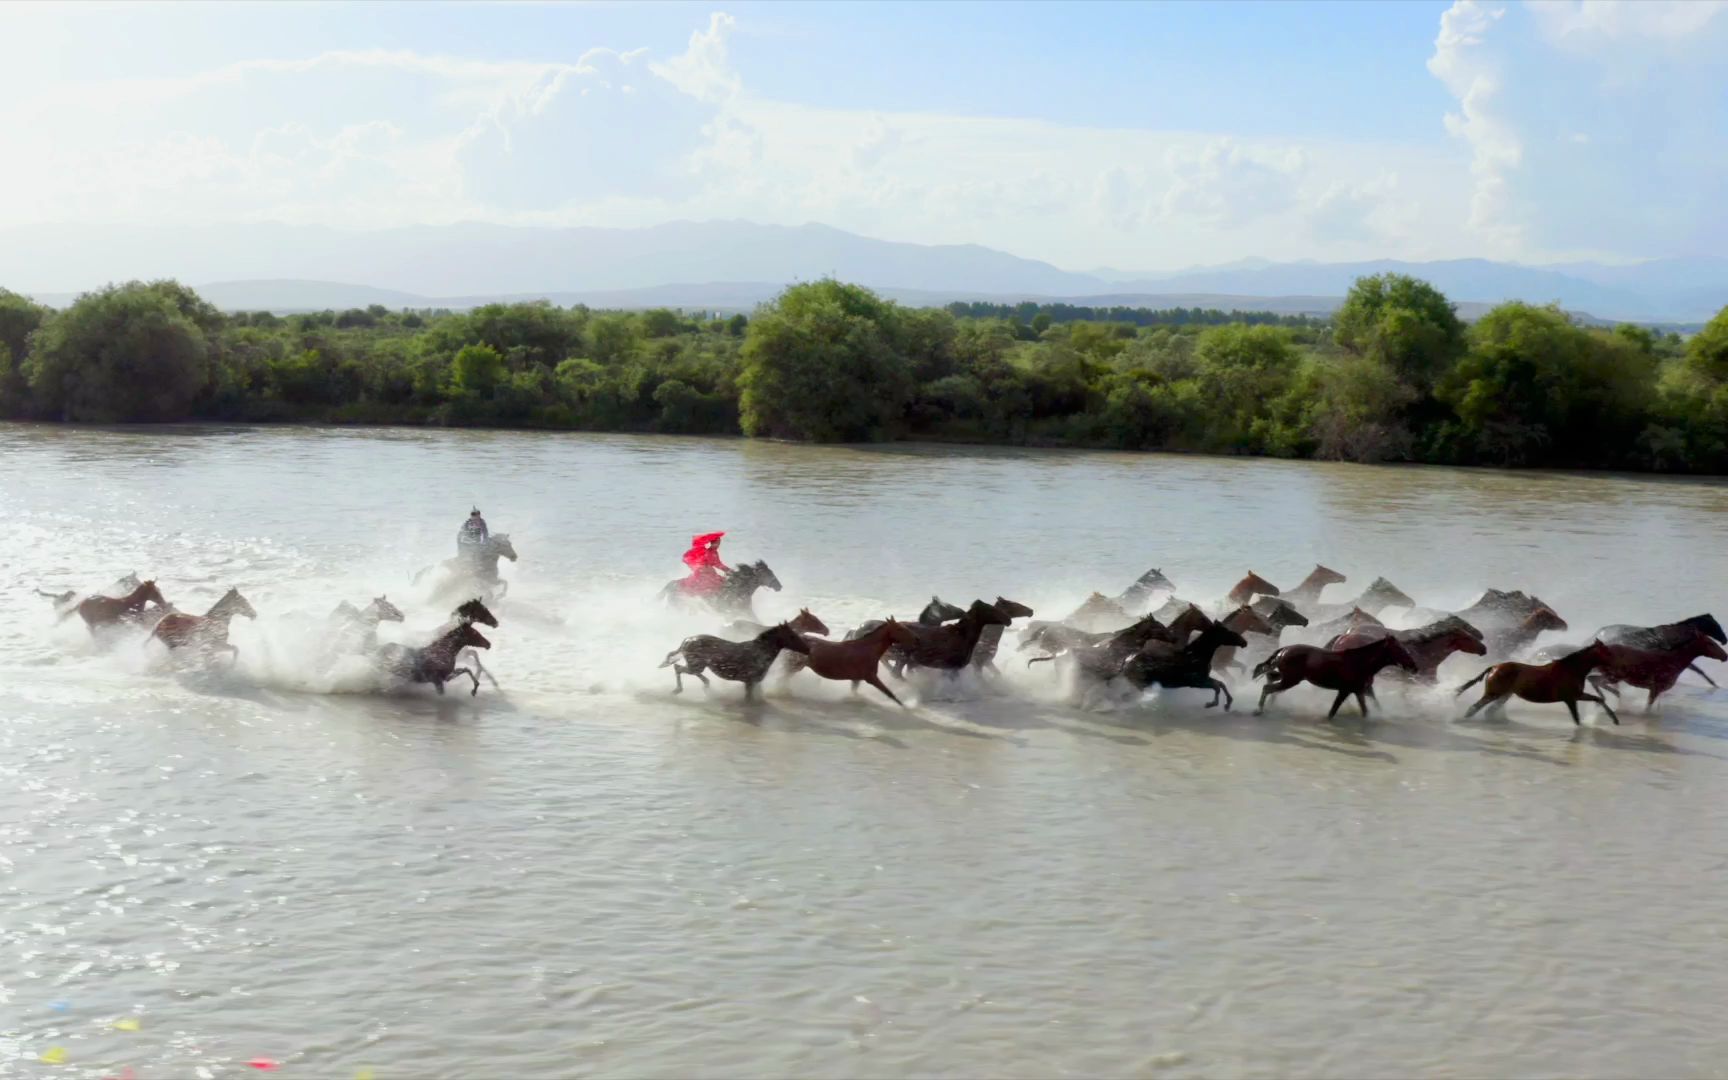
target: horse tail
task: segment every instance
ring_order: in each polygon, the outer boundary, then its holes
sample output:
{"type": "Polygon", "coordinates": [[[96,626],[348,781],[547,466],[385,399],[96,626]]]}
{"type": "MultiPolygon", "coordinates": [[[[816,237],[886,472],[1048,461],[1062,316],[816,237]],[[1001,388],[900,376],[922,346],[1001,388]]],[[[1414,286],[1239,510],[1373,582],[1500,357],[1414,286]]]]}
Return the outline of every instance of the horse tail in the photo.
{"type": "Polygon", "coordinates": [[[1477,676],[1460,686],[1454,696],[1460,696],[1466,691],[1484,679],[1496,669],[1500,665],[1491,665],[1483,671],[1477,676]]]}
{"type": "Polygon", "coordinates": [[[1272,653],[1264,660],[1255,666],[1252,673],[1252,678],[1259,679],[1273,668],[1285,650],[1284,648],[1279,648],[1272,653]]]}

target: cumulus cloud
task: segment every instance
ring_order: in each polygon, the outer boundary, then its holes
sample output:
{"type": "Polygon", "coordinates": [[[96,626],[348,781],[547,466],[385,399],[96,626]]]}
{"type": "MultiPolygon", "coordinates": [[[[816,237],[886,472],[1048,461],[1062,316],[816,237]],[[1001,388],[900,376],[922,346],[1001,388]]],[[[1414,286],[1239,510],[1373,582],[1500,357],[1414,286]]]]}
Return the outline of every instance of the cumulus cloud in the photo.
{"type": "Polygon", "coordinates": [[[1446,131],[1470,145],[1473,186],[1469,224],[1502,250],[1516,246],[1518,227],[1511,217],[1510,177],[1522,160],[1523,144],[1515,129],[1498,109],[1502,83],[1497,55],[1486,46],[1487,37],[1505,13],[1505,8],[1491,7],[1476,0],[1458,0],[1443,14],[1434,50],[1426,66],[1458,100],[1459,109],[1444,116],[1446,131]]]}
{"type": "Polygon", "coordinates": [[[1162,198],[1161,211],[1165,218],[1186,217],[1217,224],[1240,224],[1282,212],[1295,204],[1306,163],[1300,148],[1255,149],[1230,139],[1217,139],[1196,150],[1188,147],[1172,149],[1167,158],[1174,179],[1162,198]]]}

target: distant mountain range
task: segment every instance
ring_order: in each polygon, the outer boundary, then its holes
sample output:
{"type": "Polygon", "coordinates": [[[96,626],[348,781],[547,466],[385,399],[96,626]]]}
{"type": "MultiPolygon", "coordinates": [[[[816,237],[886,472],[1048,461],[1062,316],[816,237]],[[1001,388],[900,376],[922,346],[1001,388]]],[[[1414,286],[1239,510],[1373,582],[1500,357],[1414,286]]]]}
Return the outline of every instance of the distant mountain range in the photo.
{"type": "Polygon", "coordinates": [[[1428,262],[1282,263],[1258,259],[1170,272],[1072,271],[976,245],[930,245],[876,240],[821,225],[779,226],[720,221],[672,223],[641,229],[514,227],[472,223],[365,231],[267,224],[175,228],[142,226],[42,225],[0,229],[0,284],[54,303],[108,281],[171,276],[189,282],[224,308],[289,311],[362,306],[463,308],[498,299],[546,298],[561,304],[747,310],[792,282],[830,275],[867,285],[906,303],[935,304],[963,298],[1000,301],[1054,299],[1092,305],[1195,306],[1311,313],[1329,312],[1360,275],[1392,271],[1428,279],[1469,313],[1508,299],[1550,303],[1605,319],[1688,324],[1706,320],[1728,303],[1728,258],[1709,256],[1661,259],[1625,266],[1582,262],[1540,268],[1475,259],[1428,262]]]}

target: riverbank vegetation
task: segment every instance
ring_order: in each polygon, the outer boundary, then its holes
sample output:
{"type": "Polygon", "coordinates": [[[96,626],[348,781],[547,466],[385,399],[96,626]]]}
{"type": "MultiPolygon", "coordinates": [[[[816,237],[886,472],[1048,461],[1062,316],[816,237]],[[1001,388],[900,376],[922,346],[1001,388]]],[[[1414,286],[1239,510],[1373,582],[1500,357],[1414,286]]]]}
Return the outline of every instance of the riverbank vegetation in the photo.
{"type": "Polygon", "coordinates": [[[127,283],[84,295],[60,312],[0,289],[0,414],[10,418],[105,422],[186,420],[419,424],[743,435],[813,441],[934,440],[1272,455],[1347,460],[1728,472],[1728,308],[1689,340],[1633,326],[1583,327],[1555,308],[1508,302],[1466,326],[1446,298],[1421,280],[1390,274],[1360,279],[1333,318],[1039,305],[956,304],[947,309],[906,308],[837,280],[795,285],[749,317],[561,309],[545,303],[490,305],[463,313],[369,309],[301,314],[223,313],[177,282],[127,283]]]}

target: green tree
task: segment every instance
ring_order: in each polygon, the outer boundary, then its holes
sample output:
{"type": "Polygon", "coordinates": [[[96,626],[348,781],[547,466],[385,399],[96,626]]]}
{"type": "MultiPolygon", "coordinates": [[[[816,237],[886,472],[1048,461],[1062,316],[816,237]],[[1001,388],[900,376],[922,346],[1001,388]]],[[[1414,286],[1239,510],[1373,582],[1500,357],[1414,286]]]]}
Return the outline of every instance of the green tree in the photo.
{"type": "Polygon", "coordinates": [[[17,414],[27,410],[28,385],[23,369],[28,353],[29,338],[49,314],[49,310],[18,294],[0,287],[0,415],[17,414]]]}
{"type": "Polygon", "coordinates": [[[1271,326],[1247,326],[1238,324],[1209,328],[1201,334],[1195,350],[1196,377],[1203,395],[1208,425],[1206,443],[1214,449],[1248,451],[1265,448],[1270,403],[1285,393],[1297,368],[1298,358],[1285,329],[1271,326]]]}
{"type": "Polygon", "coordinates": [[[78,422],[161,421],[190,417],[194,401],[211,381],[210,348],[198,319],[219,327],[222,316],[175,282],[131,283],[86,294],[35,333],[24,367],[37,411],[78,422]]]}
{"type": "Polygon", "coordinates": [[[453,392],[465,398],[489,399],[505,375],[504,361],[498,351],[490,345],[467,345],[457,352],[451,366],[451,380],[453,392]]]}
{"type": "Polygon", "coordinates": [[[1420,395],[1427,395],[1463,353],[1466,342],[1465,327],[1447,298],[1427,282],[1400,273],[1361,277],[1354,283],[1335,317],[1334,341],[1349,354],[1375,358],[1420,395]]]}
{"type": "Polygon", "coordinates": [[[901,350],[900,314],[896,306],[863,288],[827,279],[791,287],[752,318],[745,337],[740,378],[742,428],[747,435],[815,441],[869,441],[887,438],[898,429],[913,387],[910,363],[901,350]]]}

